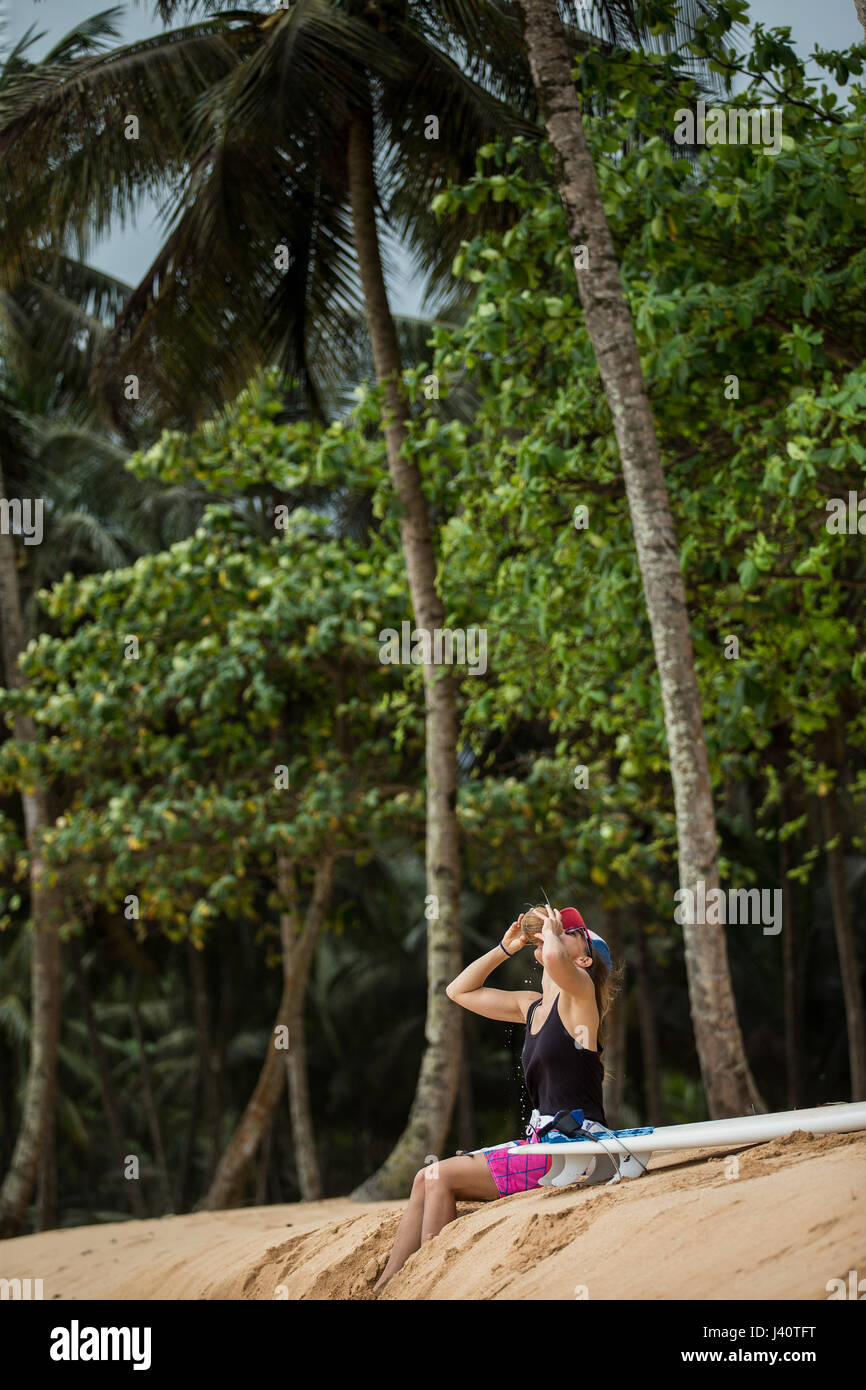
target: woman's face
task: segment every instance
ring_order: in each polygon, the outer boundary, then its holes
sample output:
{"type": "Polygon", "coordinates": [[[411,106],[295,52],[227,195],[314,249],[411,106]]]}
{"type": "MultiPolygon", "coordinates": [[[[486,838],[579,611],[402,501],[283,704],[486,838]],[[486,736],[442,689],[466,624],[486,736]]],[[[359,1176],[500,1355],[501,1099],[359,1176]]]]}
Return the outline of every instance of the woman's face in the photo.
{"type": "MultiPolygon", "coordinates": [[[[592,964],[592,957],[587,954],[585,939],[581,932],[563,933],[562,938],[565,948],[574,964],[581,968],[588,969],[592,964]]],[[[538,964],[542,964],[542,943],[540,939],[532,955],[538,964]]]]}

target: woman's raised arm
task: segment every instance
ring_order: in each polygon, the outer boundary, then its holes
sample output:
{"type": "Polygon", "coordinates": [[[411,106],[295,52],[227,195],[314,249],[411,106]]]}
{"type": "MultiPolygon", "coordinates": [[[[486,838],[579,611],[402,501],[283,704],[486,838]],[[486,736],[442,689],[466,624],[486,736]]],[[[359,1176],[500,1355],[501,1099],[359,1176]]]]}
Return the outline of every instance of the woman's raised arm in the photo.
{"type": "Polygon", "coordinates": [[[484,987],[484,982],[495,967],[526,944],[521,929],[521,917],[511,924],[501,943],[466,967],[446,988],[447,997],[468,1010],[498,1021],[524,1022],[529,1006],[541,996],[539,991],[522,990],[512,991],[484,987]]]}

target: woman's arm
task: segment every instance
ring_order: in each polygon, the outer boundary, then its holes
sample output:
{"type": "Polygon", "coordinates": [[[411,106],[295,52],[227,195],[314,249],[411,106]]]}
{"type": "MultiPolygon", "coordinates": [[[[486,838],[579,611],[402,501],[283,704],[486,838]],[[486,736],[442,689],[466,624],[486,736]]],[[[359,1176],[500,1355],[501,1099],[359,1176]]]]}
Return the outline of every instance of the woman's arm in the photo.
{"type": "Polygon", "coordinates": [[[594,984],[586,972],[575,965],[565,947],[559,912],[547,910],[541,933],[542,947],[542,965],[557,986],[565,993],[582,1005],[595,1009],[595,993],[594,984]]]}
{"type": "Polygon", "coordinates": [[[577,966],[566,949],[559,910],[546,909],[544,915],[546,919],[542,927],[542,962],[546,972],[561,991],[558,1002],[560,1021],[574,1037],[577,1045],[596,1052],[598,1043],[599,1016],[595,996],[595,987],[586,970],[577,966]]]}
{"type": "Polygon", "coordinates": [[[505,951],[498,945],[466,967],[445,989],[448,997],[468,1010],[498,1021],[524,1022],[529,1005],[541,996],[539,991],[513,991],[485,988],[484,983],[492,970],[506,959],[505,950],[512,954],[526,944],[520,929],[521,917],[516,923],[512,923],[503,940],[505,951]]]}

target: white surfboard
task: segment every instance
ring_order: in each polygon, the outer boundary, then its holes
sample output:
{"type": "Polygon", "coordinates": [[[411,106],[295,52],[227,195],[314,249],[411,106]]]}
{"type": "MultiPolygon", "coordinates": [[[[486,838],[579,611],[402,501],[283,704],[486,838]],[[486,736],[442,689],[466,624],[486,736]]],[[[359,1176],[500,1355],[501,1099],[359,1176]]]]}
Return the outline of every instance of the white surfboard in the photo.
{"type": "Polygon", "coordinates": [[[818,1134],[866,1129],[866,1102],[834,1104],[814,1108],[656,1128],[648,1133],[618,1136],[615,1132],[593,1139],[554,1143],[539,1143],[532,1151],[555,1158],[550,1170],[541,1181],[541,1185],[567,1185],[582,1177],[594,1183],[638,1176],[644,1173],[652,1153],[703,1147],[725,1147],[762,1142],[798,1131],[818,1134]]]}

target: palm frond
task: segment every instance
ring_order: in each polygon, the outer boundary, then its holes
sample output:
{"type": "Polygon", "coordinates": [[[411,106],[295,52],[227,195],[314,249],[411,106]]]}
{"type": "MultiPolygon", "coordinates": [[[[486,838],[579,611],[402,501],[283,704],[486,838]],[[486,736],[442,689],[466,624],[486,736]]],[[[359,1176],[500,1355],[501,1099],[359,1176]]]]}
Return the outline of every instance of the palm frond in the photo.
{"type": "Polygon", "coordinates": [[[141,381],[143,414],[163,403],[167,418],[184,424],[218,410],[262,366],[273,362],[315,394],[314,360],[337,362],[348,337],[348,318],[358,305],[351,226],[344,198],[342,160],[311,118],[310,103],[329,104],[313,82],[296,81],[295,98],[301,100],[295,125],[274,131],[275,96],[287,39],[275,32],[270,65],[260,65],[252,85],[232,77],[215,85],[196,113],[197,150],[188,170],[184,195],[165,245],[124,308],[96,363],[95,384],[118,422],[127,408],[117,389],[130,371],[141,381]],[[275,264],[281,246],[288,263],[285,269],[275,264]]]}
{"type": "Polygon", "coordinates": [[[9,290],[0,290],[0,349],[7,367],[31,393],[32,408],[52,409],[75,413],[83,419],[93,412],[94,404],[88,385],[96,354],[107,333],[113,311],[123,303],[129,290],[109,277],[100,277],[84,265],[72,272],[73,262],[61,257],[49,271],[51,279],[24,278],[9,290]],[[51,361],[51,374],[44,368],[51,361]],[[35,387],[41,381],[41,394],[35,387]]]}
{"type": "MultiPolygon", "coordinates": [[[[719,87],[718,76],[708,71],[706,64],[694,57],[688,50],[688,44],[693,39],[700,20],[714,13],[715,6],[711,0],[678,0],[673,31],[653,34],[648,27],[638,22],[639,0],[572,0],[560,0],[565,22],[612,45],[658,53],[679,55],[681,67],[714,91],[719,87]]],[[[742,47],[745,33],[744,26],[738,24],[731,30],[730,41],[735,47],[742,47]]]]}
{"type": "Polygon", "coordinates": [[[119,21],[124,14],[124,6],[115,6],[82,20],[50,49],[40,61],[40,66],[49,67],[56,66],[105,49],[109,40],[119,38],[122,32],[119,21]]]}
{"type": "MultiPolygon", "coordinates": [[[[62,569],[66,570],[77,562],[85,562],[89,568],[104,570],[123,567],[129,563],[130,557],[125,547],[100,519],[82,509],[65,513],[54,520],[52,527],[52,549],[56,548],[62,554],[62,569]]],[[[50,576],[46,573],[40,580],[45,583],[50,576]]]]}
{"type": "Polygon", "coordinates": [[[516,5],[507,0],[437,0],[432,4],[417,1],[410,8],[411,19],[428,38],[446,49],[465,69],[470,76],[502,99],[525,111],[532,120],[537,115],[534,92],[524,48],[521,22],[516,5]]]}
{"type": "Polygon", "coordinates": [[[235,66],[245,45],[258,31],[246,17],[234,26],[226,15],[140,41],[105,54],[89,55],[16,74],[6,83],[0,107],[0,161],[4,207],[3,258],[7,277],[18,278],[42,238],[59,248],[74,236],[79,258],[85,258],[94,238],[133,215],[143,189],[157,196],[186,169],[188,140],[197,98],[235,66]],[[129,116],[138,119],[137,138],[130,138],[129,116]]]}
{"type": "MultiPolygon", "coordinates": [[[[406,82],[381,84],[377,106],[380,120],[379,159],[385,171],[388,211],[402,234],[414,245],[416,265],[425,269],[428,293],[451,285],[451,263],[468,231],[467,217],[453,217],[441,225],[429,209],[434,194],[450,183],[464,183],[474,174],[477,149],[486,142],[523,136],[535,144],[542,137],[529,104],[519,109],[478,85],[455,60],[423,35],[405,26],[400,32],[400,46],[406,60],[406,82]],[[425,121],[432,114],[440,120],[440,139],[426,139],[425,121]]],[[[485,207],[485,225],[492,230],[504,231],[516,220],[513,205],[505,202],[485,207]]],[[[533,165],[532,144],[527,146],[527,162],[540,174],[540,161],[533,165]]]]}

